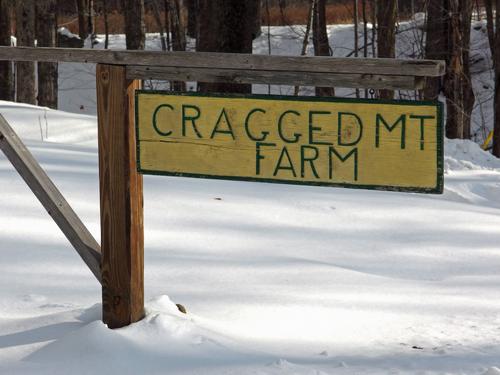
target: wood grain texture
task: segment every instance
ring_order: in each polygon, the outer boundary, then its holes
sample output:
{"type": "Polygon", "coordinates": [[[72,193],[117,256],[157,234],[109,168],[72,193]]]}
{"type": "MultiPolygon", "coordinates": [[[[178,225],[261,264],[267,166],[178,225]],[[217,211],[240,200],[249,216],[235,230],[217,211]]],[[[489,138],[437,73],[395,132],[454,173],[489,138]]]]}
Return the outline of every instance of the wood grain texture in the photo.
{"type": "Polygon", "coordinates": [[[101,274],[100,267],[101,253],[99,245],[91,234],[47,175],[20,139],[9,125],[2,115],[0,115],[0,148],[50,215],[66,237],[90,269],[99,282],[101,279],[101,274]]]}
{"type": "Polygon", "coordinates": [[[0,60],[62,62],[100,63],[105,64],[159,66],[170,67],[203,68],[215,70],[231,69],[300,72],[389,75],[428,77],[442,76],[445,72],[445,61],[368,58],[345,58],[298,56],[278,56],[247,54],[173,51],[169,52],[159,51],[136,51],[54,48],[7,47],[2,46],[0,50],[0,60]]]}
{"type": "Polygon", "coordinates": [[[326,73],[309,72],[298,74],[294,72],[265,70],[241,70],[233,69],[215,70],[207,68],[194,68],[150,66],[132,65],[127,67],[127,79],[149,79],[190,81],[236,83],[287,85],[314,86],[320,85],[324,87],[332,86],[350,88],[367,88],[380,89],[384,88],[393,89],[405,89],[409,90],[420,89],[424,88],[424,80],[419,77],[408,76],[365,74],[348,74],[326,73]]]}
{"type": "Polygon", "coordinates": [[[136,159],[134,117],[134,90],[140,88],[140,81],[126,80],[126,66],[98,65],[96,72],[97,88],[99,159],[101,218],[102,274],[103,320],[110,328],[119,328],[142,319],[144,314],[143,265],[143,186],[142,177],[136,171],[136,159]]]}

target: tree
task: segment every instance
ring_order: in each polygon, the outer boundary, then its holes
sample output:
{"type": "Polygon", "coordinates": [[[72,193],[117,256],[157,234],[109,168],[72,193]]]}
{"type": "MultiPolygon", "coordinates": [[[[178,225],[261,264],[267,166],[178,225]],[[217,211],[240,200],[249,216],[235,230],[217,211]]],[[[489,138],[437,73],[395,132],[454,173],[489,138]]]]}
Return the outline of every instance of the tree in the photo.
{"type": "MultiPolygon", "coordinates": [[[[359,57],[359,2],[358,0],[354,0],[353,14],[354,28],[354,55],[355,57],[359,57]]],[[[355,91],[356,98],[360,98],[360,92],[358,88],[357,87],[355,91]]]]}
{"type": "MultiPolygon", "coordinates": [[[[56,18],[57,0],[38,0],[36,6],[37,21],[36,25],[37,47],[56,47],[56,33],[57,25],[56,18]]],[[[58,63],[38,62],[38,105],[57,109],[58,95],[58,63]]]]}
{"type": "Polygon", "coordinates": [[[87,33],[88,29],[87,26],[86,13],[87,15],[88,4],[87,0],[76,0],[77,9],[78,15],[78,27],[79,35],[82,40],[85,40],[88,34],[87,33]]]}
{"type": "MultiPolygon", "coordinates": [[[[306,28],[303,40],[301,52],[300,56],[305,56],[307,53],[307,48],[309,40],[309,36],[312,26],[314,15],[315,10],[316,0],[309,0],[309,4],[308,17],[307,21],[306,28]]],[[[299,94],[300,86],[296,85],[295,87],[294,85],[294,96],[297,96],[299,94]]],[[[285,20],[284,13],[283,11],[282,16],[282,20],[285,20]]],[[[280,7],[285,4],[280,3],[280,7]]]]}
{"type": "MultiPolygon", "coordinates": [[[[314,46],[315,56],[330,56],[330,50],[328,37],[326,23],[326,0],[315,0],[314,10],[313,15],[313,42],[314,46]]],[[[316,96],[334,96],[335,92],[333,87],[316,87],[316,96]]]]}
{"type": "Polygon", "coordinates": [[[447,101],[446,137],[450,138],[463,138],[463,113],[462,109],[463,97],[461,87],[461,76],[463,73],[463,56],[460,47],[462,37],[461,32],[459,5],[459,0],[450,0],[448,4],[449,6],[448,12],[449,16],[448,27],[448,54],[447,58],[448,62],[444,88],[447,101]]]}
{"type": "Polygon", "coordinates": [[[102,0],[102,8],[104,24],[105,39],[105,43],[104,48],[108,50],[109,44],[109,15],[108,0],[102,0]]]}
{"type": "Polygon", "coordinates": [[[495,156],[500,157],[500,15],[498,11],[500,8],[500,0],[486,0],[487,15],[488,21],[488,28],[490,30],[490,48],[492,52],[494,72],[495,87],[494,102],[493,101],[494,109],[494,125],[493,148],[493,153],[495,156]],[[495,18],[493,15],[493,3],[497,11],[495,18]]]}
{"type": "MultiPolygon", "coordinates": [[[[18,0],[16,3],[16,28],[17,46],[23,46],[34,47],[35,21],[35,5],[33,0],[18,0]]],[[[23,103],[36,104],[35,83],[35,64],[32,62],[17,61],[16,64],[16,100],[23,103]]]]}
{"type": "Polygon", "coordinates": [[[260,0],[256,0],[258,1],[249,1],[248,6],[250,7],[248,11],[248,14],[252,15],[252,17],[254,21],[254,26],[252,34],[252,39],[254,39],[260,36],[261,35],[262,19],[262,1],[260,0]]]}
{"type": "Polygon", "coordinates": [[[126,41],[126,48],[129,50],[143,50],[145,46],[145,26],[144,17],[145,13],[144,4],[144,0],[124,0],[125,27],[126,41]]]}
{"type": "Polygon", "coordinates": [[[185,28],[182,5],[179,0],[169,0],[168,3],[169,9],[168,11],[170,19],[171,36],[172,40],[172,49],[175,51],[185,51],[186,47],[186,37],[185,28]]]}
{"type": "MultiPolygon", "coordinates": [[[[14,101],[14,87],[12,66],[12,62],[8,61],[0,61],[0,100],[14,101]]],[[[0,45],[7,46],[11,46],[11,21],[12,5],[11,0],[0,0],[0,45]]]]}
{"type": "MultiPolygon", "coordinates": [[[[427,1],[427,17],[426,32],[425,55],[426,59],[441,60],[446,60],[448,44],[447,39],[447,26],[446,24],[448,16],[446,7],[443,0],[439,0],[435,1],[427,1]]],[[[426,100],[436,100],[438,99],[441,87],[441,78],[427,78],[426,85],[424,92],[424,96],[426,100]]]]}
{"type": "Polygon", "coordinates": [[[94,0],[87,0],[87,35],[91,35],[91,45],[93,48],[93,42],[95,38],[95,17],[94,4],[94,0]]]}
{"type": "Polygon", "coordinates": [[[196,0],[186,0],[187,14],[187,35],[192,38],[196,38],[197,32],[197,25],[198,1],[196,0]]]}
{"type": "MultiPolygon", "coordinates": [[[[186,29],[184,19],[182,5],[179,0],[170,0],[166,1],[168,8],[170,30],[170,34],[172,39],[172,49],[175,51],[186,51],[186,29]]],[[[171,86],[174,91],[186,91],[186,86],[185,82],[181,81],[171,81],[171,86]]]]}
{"type": "MultiPolygon", "coordinates": [[[[385,0],[383,1],[377,1],[378,4],[377,9],[377,22],[378,26],[377,33],[377,40],[378,58],[395,58],[395,40],[396,32],[397,10],[397,0],[385,0]]],[[[380,90],[380,98],[387,99],[392,99],[395,93],[391,90],[380,90]]]]}
{"type": "Polygon", "coordinates": [[[470,68],[470,50],[471,28],[472,16],[474,4],[474,0],[461,0],[459,6],[461,17],[461,30],[462,36],[461,43],[463,67],[463,75],[461,81],[461,90],[463,94],[463,139],[471,139],[471,125],[472,113],[475,101],[475,97],[473,92],[470,68]]]}
{"type": "MultiPolygon", "coordinates": [[[[471,116],[474,103],[474,95],[472,90],[469,64],[470,28],[473,5],[472,0],[438,0],[428,2],[428,12],[426,46],[426,58],[446,60],[446,74],[443,81],[443,91],[446,98],[447,111],[446,126],[446,137],[451,138],[470,138],[471,116]]],[[[425,91],[425,98],[431,100],[436,100],[439,95],[441,82],[435,79],[428,81],[425,91]]]]}
{"type": "MultiPolygon", "coordinates": [[[[368,57],[368,24],[367,5],[366,0],[362,0],[362,7],[363,29],[363,57],[366,58],[368,57]]],[[[364,93],[364,97],[368,99],[369,90],[365,87],[364,93]]],[[[372,29],[375,30],[375,25],[372,25],[372,29]]],[[[373,51],[373,55],[375,55],[375,51],[373,51]]]]}
{"type": "MultiPolygon", "coordinates": [[[[158,28],[160,31],[160,38],[162,49],[162,51],[167,51],[167,41],[166,34],[168,34],[168,23],[167,21],[167,25],[164,25],[161,19],[160,8],[158,4],[158,0],[153,0],[151,4],[153,13],[153,16],[158,28]]],[[[164,11],[167,13],[168,8],[164,11]]],[[[168,7],[168,4],[165,6],[168,7]]],[[[169,16],[165,17],[166,18],[169,16]]]]}
{"type": "Polygon", "coordinates": [[[372,29],[371,31],[372,57],[376,57],[378,56],[377,51],[376,41],[377,35],[377,29],[378,27],[377,22],[378,4],[378,0],[370,0],[372,6],[371,13],[372,29]]]}
{"type": "MultiPolygon", "coordinates": [[[[237,0],[199,0],[199,14],[204,17],[197,17],[198,24],[197,43],[197,51],[237,53],[252,53],[252,37],[254,33],[256,21],[255,20],[256,14],[250,11],[256,7],[255,2],[259,2],[259,0],[249,0],[245,1],[237,0]]],[[[203,92],[228,92],[251,93],[251,85],[241,84],[215,83],[199,83],[199,89],[203,92]]]]}

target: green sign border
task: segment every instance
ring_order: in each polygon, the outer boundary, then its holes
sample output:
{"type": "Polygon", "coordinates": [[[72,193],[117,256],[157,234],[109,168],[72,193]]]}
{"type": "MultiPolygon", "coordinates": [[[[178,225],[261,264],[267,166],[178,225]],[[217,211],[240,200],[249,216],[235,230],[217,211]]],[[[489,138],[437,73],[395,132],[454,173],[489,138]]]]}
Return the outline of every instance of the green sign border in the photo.
{"type": "Polygon", "coordinates": [[[174,92],[158,90],[135,90],[135,121],[136,141],[137,163],[137,171],[142,174],[199,178],[272,183],[315,186],[324,186],[387,191],[423,193],[434,194],[442,194],[444,185],[444,146],[443,142],[444,138],[443,127],[443,103],[439,101],[384,100],[372,99],[360,99],[328,97],[302,96],[266,95],[258,94],[225,94],[209,93],[187,92],[174,92]],[[140,157],[139,137],[138,114],[138,100],[140,94],[157,95],[199,97],[237,98],[315,102],[356,103],[374,104],[397,105],[428,106],[436,106],[438,114],[437,122],[437,173],[436,186],[432,188],[406,187],[383,185],[370,185],[343,183],[313,182],[307,182],[288,180],[278,180],[262,178],[223,176],[217,176],[201,174],[159,171],[154,171],[141,168],[140,157]]]}

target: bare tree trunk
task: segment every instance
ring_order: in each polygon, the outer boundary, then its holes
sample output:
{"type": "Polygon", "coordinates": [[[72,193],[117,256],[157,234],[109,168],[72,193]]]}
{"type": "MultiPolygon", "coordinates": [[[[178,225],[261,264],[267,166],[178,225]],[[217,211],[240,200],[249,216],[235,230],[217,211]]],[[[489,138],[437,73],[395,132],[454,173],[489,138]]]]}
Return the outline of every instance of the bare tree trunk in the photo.
{"type": "MultiPolygon", "coordinates": [[[[265,0],[266,17],[267,21],[267,33],[268,55],[270,55],[272,54],[271,35],[271,24],[270,15],[269,0],[265,0]]],[[[270,90],[270,86],[269,84],[269,88],[270,90]]]]}
{"type": "MultiPolygon", "coordinates": [[[[447,60],[448,40],[447,41],[448,30],[447,25],[448,19],[447,8],[445,5],[444,0],[427,0],[427,19],[426,32],[425,55],[426,59],[447,60]]],[[[441,78],[427,78],[424,93],[424,98],[427,100],[436,100],[438,99],[441,87],[441,78]]]]}
{"type": "Polygon", "coordinates": [[[255,21],[253,30],[252,35],[252,39],[254,39],[260,36],[261,35],[262,17],[262,5],[261,0],[256,0],[254,1],[250,1],[248,5],[249,5],[248,13],[251,14],[255,21]]]}
{"type": "MultiPolygon", "coordinates": [[[[326,22],[326,0],[315,0],[316,2],[314,14],[313,19],[313,42],[314,46],[315,56],[331,56],[330,50],[326,22]]],[[[335,96],[335,91],[333,87],[316,87],[316,96],[335,96]]]]}
{"type": "MultiPolygon", "coordinates": [[[[185,26],[183,21],[182,8],[179,0],[170,0],[169,3],[170,7],[169,11],[172,42],[172,49],[175,51],[186,51],[186,43],[185,26]]],[[[171,84],[174,91],[186,91],[186,83],[182,81],[173,81],[171,84]]]]}
{"type": "Polygon", "coordinates": [[[460,0],[460,7],[461,11],[462,39],[461,43],[462,45],[463,75],[461,80],[463,97],[463,117],[464,115],[463,136],[464,139],[471,139],[471,120],[475,99],[474,93],[472,87],[472,82],[470,68],[470,50],[471,28],[472,16],[474,4],[472,0],[460,0]]]}
{"type": "Polygon", "coordinates": [[[170,0],[169,3],[170,8],[169,11],[171,31],[172,43],[172,49],[175,51],[185,51],[186,47],[186,41],[185,26],[183,21],[182,8],[179,0],[170,0]]]}
{"type": "MultiPolygon", "coordinates": [[[[397,15],[397,0],[386,0],[378,2],[377,22],[378,26],[377,45],[378,57],[383,58],[395,58],[395,38],[397,15]]],[[[394,91],[390,90],[380,90],[380,98],[387,99],[392,99],[394,96],[394,91]]]]}
{"type": "MultiPolygon", "coordinates": [[[[245,1],[233,0],[199,0],[200,6],[199,13],[204,15],[198,18],[199,26],[197,41],[197,51],[223,52],[240,53],[252,53],[252,38],[255,25],[255,14],[250,14],[250,9],[255,9],[255,4],[249,4],[259,0],[249,0],[245,1]]],[[[202,92],[228,92],[251,93],[251,85],[243,84],[211,83],[199,83],[199,90],[202,92]]]]}
{"type": "Polygon", "coordinates": [[[88,11],[87,24],[87,32],[91,37],[91,45],[93,48],[93,43],[95,36],[95,23],[94,19],[95,17],[94,4],[94,0],[87,0],[88,11]]]}
{"type": "MultiPolygon", "coordinates": [[[[471,115],[475,99],[472,89],[469,62],[470,32],[473,4],[472,0],[434,0],[428,2],[427,36],[426,41],[426,58],[445,60],[447,68],[443,83],[443,89],[446,99],[447,108],[446,131],[446,136],[450,138],[470,138],[471,132],[471,115]]],[[[441,83],[439,79],[428,79],[425,90],[424,95],[427,100],[436,100],[439,95],[441,83]]]]}
{"type": "Polygon", "coordinates": [[[170,8],[170,0],[164,0],[164,16],[166,33],[166,37],[167,51],[171,51],[171,38],[170,29],[171,31],[170,20],[169,10],[170,8]]]}
{"type": "MultiPolygon", "coordinates": [[[[31,0],[16,1],[16,28],[17,46],[25,46],[34,47],[35,19],[35,3],[31,0]]],[[[32,62],[24,62],[18,61],[16,64],[16,96],[17,102],[36,104],[35,69],[35,64],[32,62]]]]}
{"type": "Polygon", "coordinates": [[[362,8],[363,28],[363,57],[368,57],[368,26],[367,11],[367,7],[366,0],[362,0],[362,8]]]}
{"type": "Polygon", "coordinates": [[[459,7],[459,0],[449,0],[449,14],[450,14],[448,39],[449,51],[449,60],[447,72],[445,79],[445,92],[447,104],[446,137],[454,139],[463,137],[463,122],[462,109],[463,97],[461,81],[461,77],[463,74],[463,54],[460,47],[461,39],[461,29],[459,7]]]}
{"type": "MultiPolygon", "coordinates": [[[[158,28],[159,28],[160,32],[160,39],[163,52],[167,50],[167,45],[165,35],[165,27],[162,22],[161,20],[161,16],[157,0],[153,0],[152,3],[153,15],[158,28]]],[[[167,28],[166,32],[168,33],[169,31],[167,28]]]]}
{"type": "MultiPolygon", "coordinates": [[[[366,0],[362,0],[362,7],[363,29],[363,56],[364,58],[368,57],[368,28],[367,11],[367,7],[366,0]]],[[[364,89],[364,97],[368,99],[368,89],[364,89]]]]}
{"type": "MultiPolygon", "coordinates": [[[[268,51],[268,55],[272,55],[271,35],[271,24],[270,15],[269,0],[265,0],[265,5],[267,24],[267,35],[268,51]]],[[[268,93],[270,96],[271,92],[271,84],[268,84],[268,93]]]]}
{"type": "MultiPolygon", "coordinates": [[[[310,32],[313,20],[315,10],[316,0],[310,0],[310,2],[308,14],[308,19],[307,23],[301,51],[301,56],[305,56],[307,52],[307,47],[308,45],[310,32]]],[[[295,86],[294,89],[294,96],[297,96],[299,93],[300,86],[295,86]]],[[[284,5],[281,2],[280,5],[284,5]]],[[[282,15],[284,18],[284,13],[282,15]]]]}
{"type": "MultiPolygon", "coordinates": [[[[494,123],[493,146],[493,153],[496,157],[500,158],[500,68],[495,67],[495,83],[494,106],[494,123]]],[[[497,50],[500,49],[500,42],[497,35],[495,45],[497,50]]],[[[496,53],[495,60],[500,61],[500,53],[496,53]]],[[[500,32],[497,28],[496,34],[500,32]]],[[[500,21],[497,16],[497,22],[500,22],[500,21]]],[[[497,62],[496,66],[500,65],[497,62]]]]}
{"type": "MultiPolygon", "coordinates": [[[[12,62],[8,61],[0,61],[0,100],[14,101],[14,86],[13,75],[12,62]]],[[[11,46],[11,23],[12,5],[11,0],[0,0],[0,45],[7,46],[11,46]]]]}
{"type": "Polygon", "coordinates": [[[377,18],[376,18],[378,10],[378,0],[371,0],[372,2],[372,10],[371,14],[372,18],[372,57],[375,57],[374,58],[378,56],[376,48],[377,30],[378,27],[377,22],[377,18]]]}
{"type": "Polygon", "coordinates": [[[76,0],[78,15],[78,19],[79,35],[82,40],[85,40],[88,34],[87,33],[87,26],[86,15],[85,17],[87,10],[87,0],[76,0]]]}
{"type": "MultiPolygon", "coordinates": [[[[37,19],[36,25],[37,47],[56,47],[56,32],[57,24],[56,20],[57,0],[38,0],[36,5],[37,19]]],[[[57,109],[58,99],[58,63],[38,62],[38,105],[57,109]]]]}
{"type": "Polygon", "coordinates": [[[105,44],[104,48],[107,49],[108,49],[109,45],[109,21],[108,17],[109,15],[108,0],[102,0],[103,4],[103,12],[104,24],[105,40],[105,44]]]}
{"type": "Polygon", "coordinates": [[[283,26],[291,24],[289,23],[285,14],[286,4],[286,0],[278,0],[278,4],[280,11],[280,15],[281,21],[280,26],[283,26]]]}
{"type": "Polygon", "coordinates": [[[197,19],[198,7],[197,0],[186,0],[187,12],[187,35],[191,38],[196,38],[197,31],[197,19]]]}
{"type": "Polygon", "coordinates": [[[472,2],[469,0],[449,0],[448,4],[449,6],[448,12],[450,16],[448,36],[448,66],[447,73],[445,77],[445,92],[447,99],[447,112],[446,135],[450,138],[465,138],[470,137],[470,118],[474,102],[474,96],[472,91],[469,64],[470,25],[472,14],[472,2]]]}
{"type": "Polygon", "coordinates": [[[354,5],[353,9],[354,13],[353,12],[354,28],[354,55],[355,57],[359,57],[359,17],[358,0],[354,0],[354,5]]]}
{"type": "MultiPolygon", "coordinates": [[[[359,1],[358,0],[354,0],[354,15],[353,19],[354,21],[354,55],[355,57],[359,57],[359,11],[358,6],[359,1]]],[[[356,98],[360,98],[360,92],[358,88],[355,89],[355,94],[356,98]]]]}
{"type": "MultiPolygon", "coordinates": [[[[493,155],[500,158],[500,12],[496,11],[495,24],[490,26],[494,32],[494,41],[492,45],[493,47],[494,53],[493,57],[494,65],[495,93],[494,98],[494,124],[493,147],[493,155]]],[[[500,9],[500,0],[495,0],[496,10],[500,9]]],[[[491,1],[488,6],[489,8],[489,12],[493,13],[491,1]]],[[[493,17],[489,17],[488,22],[493,23],[493,17]]]]}
{"type": "Polygon", "coordinates": [[[470,138],[470,119],[474,103],[474,95],[472,90],[469,63],[470,27],[472,15],[472,8],[473,4],[471,0],[447,0],[448,7],[447,14],[449,14],[448,24],[447,61],[447,73],[445,77],[444,85],[447,104],[446,136],[449,138],[470,138]]]}
{"type": "Polygon", "coordinates": [[[143,50],[145,45],[145,28],[144,17],[145,13],[144,4],[144,0],[124,0],[125,27],[126,41],[126,48],[129,50],[143,50]]]}

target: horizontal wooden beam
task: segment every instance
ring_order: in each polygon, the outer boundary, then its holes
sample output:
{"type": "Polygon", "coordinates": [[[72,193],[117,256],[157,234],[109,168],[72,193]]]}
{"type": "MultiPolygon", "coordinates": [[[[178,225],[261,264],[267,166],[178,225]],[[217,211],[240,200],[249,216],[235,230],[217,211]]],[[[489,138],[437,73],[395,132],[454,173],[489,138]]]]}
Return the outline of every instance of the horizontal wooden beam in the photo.
{"type": "Polygon", "coordinates": [[[101,273],[100,269],[101,255],[100,247],[94,238],[47,175],[1,114],[0,117],[0,148],[4,153],[18,172],[73,246],[90,269],[99,282],[101,282],[101,273]]]}
{"type": "Polygon", "coordinates": [[[347,58],[267,55],[204,52],[180,52],[109,50],[31,47],[0,47],[0,60],[21,61],[98,63],[109,64],[194,68],[204,68],[214,70],[218,70],[230,68],[236,70],[254,70],[296,72],[351,74],[396,75],[402,76],[433,77],[445,75],[445,65],[444,61],[422,60],[414,60],[379,58],[347,58]]]}
{"type": "Polygon", "coordinates": [[[165,80],[234,83],[259,84],[288,85],[332,87],[357,88],[390,89],[406,89],[411,90],[424,88],[425,79],[421,77],[405,76],[395,76],[368,74],[348,74],[305,72],[300,74],[288,71],[252,70],[220,69],[173,67],[129,65],[127,69],[127,79],[152,79],[165,80]]]}

